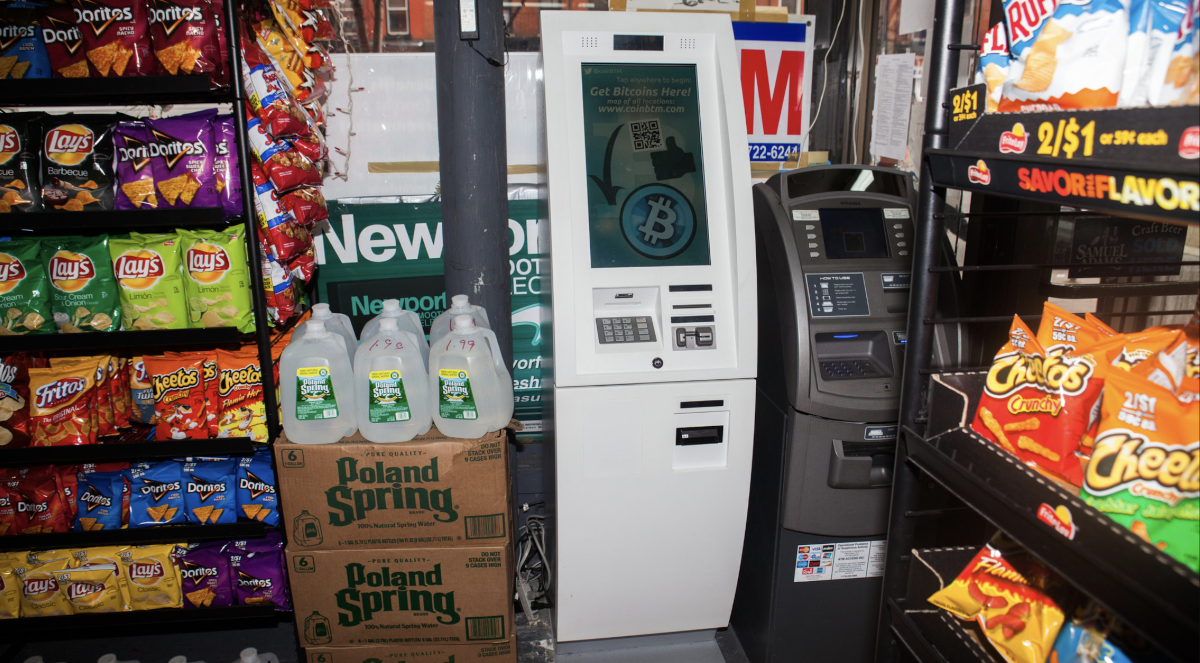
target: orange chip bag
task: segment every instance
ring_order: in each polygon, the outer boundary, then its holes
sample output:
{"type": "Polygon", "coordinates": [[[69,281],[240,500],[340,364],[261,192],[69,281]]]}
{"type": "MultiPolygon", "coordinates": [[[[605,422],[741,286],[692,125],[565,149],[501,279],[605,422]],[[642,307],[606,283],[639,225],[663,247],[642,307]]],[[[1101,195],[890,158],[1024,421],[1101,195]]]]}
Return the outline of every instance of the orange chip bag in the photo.
{"type": "Polygon", "coordinates": [[[1097,342],[1115,335],[1106,325],[1102,328],[1085,318],[1081,318],[1047,301],[1044,305],[1037,336],[1039,342],[1050,355],[1060,354],[1080,348],[1092,346],[1097,342]]]}
{"type": "Polygon", "coordinates": [[[1063,611],[1045,592],[1044,568],[1024,554],[1005,554],[991,545],[986,545],[951,583],[929,598],[929,602],[950,612],[961,619],[977,621],[988,639],[1008,663],[1044,663],[1053,648],[1056,637],[1065,620],[1063,611]]]}
{"type": "Polygon", "coordinates": [[[99,564],[58,571],[54,574],[59,593],[65,600],[74,614],[120,612],[125,610],[126,602],[118,581],[118,567],[113,564],[99,564]]]}
{"type": "Polygon", "coordinates": [[[29,370],[31,402],[30,406],[31,446],[65,446],[95,444],[97,437],[94,416],[96,366],[87,364],[73,364],[65,367],[35,368],[29,370]]]}
{"type": "Polygon", "coordinates": [[[51,359],[51,367],[65,366],[83,363],[94,364],[96,368],[96,406],[93,411],[96,415],[97,437],[104,437],[118,434],[113,402],[113,391],[112,387],[113,379],[112,367],[113,360],[110,355],[97,355],[88,357],[57,357],[51,359]]]}
{"type": "Polygon", "coordinates": [[[1108,337],[1117,336],[1119,333],[1090,312],[1086,312],[1084,318],[1085,320],[1096,328],[1103,336],[1108,337]]]}
{"type": "Polygon", "coordinates": [[[204,358],[199,356],[180,358],[145,356],[143,360],[147,374],[152,382],[156,421],[156,439],[160,441],[176,439],[205,439],[209,437],[205,406],[204,358]]]}
{"type": "Polygon", "coordinates": [[[203,375],[205,399],[205,420],[202,425],[207,426],[207,436],[211,438],[218,437],[218,417],[221,410],[219,388],[219,371],[216,350],[183,353],[177,352],[166,352],[165,356],[173,358],[200,358],[203,362],[203,375]]]}
{"type": "Polygon", "coordinates": [[[220,387],[221,413],[218,423],[219,429],[218,437],[249,437],[253,440],[267,441],[267,432],[261,370],[257,351],[231,352],[216,350],[220,372],[219,383],[220,387]]]}

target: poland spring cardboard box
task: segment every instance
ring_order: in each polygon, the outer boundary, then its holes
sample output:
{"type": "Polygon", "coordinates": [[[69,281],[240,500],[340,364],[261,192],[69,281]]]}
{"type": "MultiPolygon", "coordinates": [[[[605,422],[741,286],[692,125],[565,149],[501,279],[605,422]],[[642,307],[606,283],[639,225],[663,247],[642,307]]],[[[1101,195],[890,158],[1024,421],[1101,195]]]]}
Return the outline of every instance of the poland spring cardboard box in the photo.
{"type": "Polygon", "coordinates": [[[509,536],[509,489],[507,440],[504,430],[476,439],[445,438],[432,429],[431,434],[403,443],[375,444],[356,441],[322,445],[275,444],[277,480],[290,549],[329,550],[356,547],[380,548],[503,545],[509,536]]]}
{"type": "Polygon", "coordinates": [[[515,635],[505,641],[485,643],[449,645],[434,644],[428,645],[405,645],[354,647],[305,647],[305,663],[517,663],[515,635]]]}
{"type": "Polygon", "coordinates": [[[324,551],[289,550],[287,554],[292,601],[297,619],[302,625],[301,642],[305,647],[330,646],[446,645],[504,641],[513,634],[512,575],[510,571],[511,552],[506,545],[468,548],[363,549],[324,551]]]}

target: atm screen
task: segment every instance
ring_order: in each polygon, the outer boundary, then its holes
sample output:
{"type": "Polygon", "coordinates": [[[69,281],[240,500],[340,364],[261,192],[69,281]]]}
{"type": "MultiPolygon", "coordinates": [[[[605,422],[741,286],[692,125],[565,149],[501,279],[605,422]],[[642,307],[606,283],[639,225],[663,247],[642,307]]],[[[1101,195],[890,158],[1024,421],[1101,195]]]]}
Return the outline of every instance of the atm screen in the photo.
{"type": "Polygon", "coordinates": [[[830,209],[824,208],[819,211],[824,239],[826,246],[826,256],[830,259],[883,258],[889,257],[886,229],[881,208],[855,209],[830,209]]]}
{"type": "Polygon", "coordinates": [[[710,265],[710,256],[700,126],[697,65],[620,64],[585,63],[581,66],[591,268],[710,265]]]}

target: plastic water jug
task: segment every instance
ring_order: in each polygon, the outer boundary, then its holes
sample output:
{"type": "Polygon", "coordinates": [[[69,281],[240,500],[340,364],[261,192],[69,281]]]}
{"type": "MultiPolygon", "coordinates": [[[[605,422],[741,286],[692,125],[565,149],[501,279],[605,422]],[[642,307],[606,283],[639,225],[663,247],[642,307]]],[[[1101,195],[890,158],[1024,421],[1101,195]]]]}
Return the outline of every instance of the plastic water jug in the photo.
{"type": "Polygon", "coordinates": [[[178,655],[169,659],[168,663],[204,663],[204,661],[189,661],[186,655],[178,655]]]}
{"type": "Polygon", "coordinates": [[[259,653],[256,648],[247,648],[241,651],[239,660],[233,663],[279,663],[278,657],[272,653],[259,653]]]}
{"type": "Polygon", "coordinates": [[[433,408],[434,423],[440,432],[450,437],[467,438],[478,438],[489,432],[501,429],[509,423],[514,409],[512,380],[501,355],[495,334],[489,329],[476,327],[471,316],[463,315],[454,319],[454,329],[443,336],[431,347],[430,362],[430,385],[435,401],[433,408]]]}
{"type": "Polygon", "coordinates": [[[416,338],[426,372],[428,367],[429,344],[419,317],[415,312],[402,309],[397,299],[384,300],[382,313],[368,321],[364,326],[360,335],[360,344],[365,343],[377,334],[382,320],[386,318],[396,319],[399,329],[413,334],[416,338]]]}
{"type": "Polygon", "coordinates": [[[314,611],[310,616],[305,619],[304,626],[304,635],[306,643],[310,645],[316,645],[327,644],[332,641],[332,636],[329,620],[318,612],[314,611]]]}
{"type": "Polygon", "coordinates": [[[432,324],[429,337],[431,345],[450,331],[454,324],[454,320],[457,316],[464,315],[472,316],[476,328],[491,329],[486,310],[481,306],[469,304],[468,295],[456,295],[451,298],[451,307],[437,316],[432,324]]]}
{"type": "MultiPolygon", "coordinates": [[[[353,326],[348,316],[344,314],[331,312],[328,304],[319,303],[312,306],[312,316],[310,320],[320,320],[324,321],[326,330],[334,333],[344,341],[349,359],[352,364],[358,341],[353,330],[353,326]]],[[[292,334],[292,342],[301,339],[308,331],[310,321],[306,320],[298,325],[292,334]]]]}
{"type": "Polygon", "coordinates": [[[284,428],[290,441],[300,444],[318,444],[333,443],[356,432],[357,425],[352,365],[344,352],[344,343],[326,329],[324,319],[309,319],[307,333],[299,340],[293,340],[281,354],[280,385],[284,428]]]}
{"type": "Polygon", "coordinates": [[[140,663],[136,660],[126,661],[119,661],[116,654],[109,653],[102,656],[98,659],[97,663],[140,663]]]}
{"type": "Polygon", "coordinates": [[[383,318],[376,334],[359,345],[355,360],[355,379],[357,416],[360,433],[369,441],[378,443],[407,441],[420,434],[428,431],[432,423],[432,401],[430,397],[428,376],[420,355],[419,345],[413,333],[399,329],[396,318],[383,318]]]}

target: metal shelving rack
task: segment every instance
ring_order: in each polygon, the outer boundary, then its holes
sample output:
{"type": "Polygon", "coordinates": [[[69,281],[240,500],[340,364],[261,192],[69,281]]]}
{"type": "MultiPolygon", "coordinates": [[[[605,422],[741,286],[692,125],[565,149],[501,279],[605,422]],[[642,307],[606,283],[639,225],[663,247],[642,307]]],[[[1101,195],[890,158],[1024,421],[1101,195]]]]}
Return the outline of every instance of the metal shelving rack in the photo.
{"type": "MultiPolygon", "coordinates": [[[[961,51],[979,50],[977,46],[959,43],[966,0],[937,0],[925,69],[930,78],[920,174],[907,350],[889,528],[889,542],[876,651],[876,663],[900,660],[902,649],[921,662],[999,660],[986,644],[982,649],[925,600],[938,586],[922,586],[921,576],[930,565],[917,547],[921,519],[949,517],[963,508],[921,509],[925,492],[938,487],[986,522],[1004,532],[1174,660],[1193,661],[1200,657],[1200,575],[1145,543],[1067,491],[1051,483],[969,429],[987,366],[933,367],[934,325],[1000,323],[1011,320],[1013,310],[995,310],[996,316],[938,317],[939,282],[945,273],[1042,271],[1070,266],[1050,264],[943,265],[939,243],[946,234],[945,221],[965,218],[1017,224],[1025,217],[1086,217],[1097,213],[1060,211],[1065,207],[1100,211],[1104,216],[1200,224],[1200,213],[1177,206],[1136,204],[1064,185],[1057,192],[1034,191],[1019,184],[1032,171],[1114,177],[1196,182],[1196,165],[1183,157],[1180,130],[1195,126],[1195,107],[1036,113],[984,114],[980,91],[977,111],[953,105],[972,89],[954,90],[961,51]],[[1139,121],[1168,129],[1169,141],[1156,147],[1136,150],[1132,157],[1098,141],[1088,153],[1038,155],[1035,139],[1039,124],[1084,126],[1094,120],[1096,130],[1139,121]],[[947,210],[948,187],[988,195],[988,212],[968,214],[947,210]],[[1037,517],[1040,507],[1068,504],[1079,527],[1068,538],[1037,517]],[[999,150],[997,137],[1020,121],[1033,130],[1029,151],[999,150]],[[1005,211],[1006,199],[1053,204],[1052,211],[1005,211]],[[968,171],[986,159],[988,177],[968,171]]],[[[1039,296],[1120,297],[1197,295],[1197,283],[1172,281],[1148,283],[1040,284],[1039,296]]],[[[1192,311],[1118,312],[1115,316],[1188,314],[1192,311]]],[[[970,559],[969,555],[945,567],[947,582],[970,559]]],[[[1021,314],[1030,323],[1041,316],[1021,314]]],[[[1166,264],[1195,266],[1195,261],[1166,264]]]]}
{"type": "MultiPolygon", "coordinates": [[[[261,244],[258,240],[247,134],[246,99],[240,80],[241,62],[238,0],[225,0],[223,22],[227,35],[229,84],[213,87],[205,76],[167,76],[91,79],[73,79],[70,87],[57,80],[0,81],[0,98],[6,106],[110,106],[229,103],[240,130],[235,134],[243,198],[243,214],[227,219],[221,209],[73,212],[8,215],[0,221],[0,235],[93,233],[180,228],[225,228],[240,222],[244,228],[256,326],[252,335],[258,349],[269,440],[277,439],[281,431],[274,378],[269,317],[264,287],[261,244]]],[[[42,637],[58,638],[66,631],[79,638],[86,634],[109,636],[125,631],[142,632],[148,625],[159,631],[247,628],[274,624],[285,616],[266,605],[196,610],[164,610],[79,616],[24,618],[7,622],[0,632],[8,643],[42,637]]],[[[16,466],[178,458],[188,456],[249,455],[264,446],[245,437],[173,442],[118,441],[109,444],[0,450],[0,466],[16,466]]],[[[70,351],[137,348],[139,352],[237,343],[249,338],[233,327],[4,337],[3,351],[70,351]]],[[[142,544],[225,539],[262,538],[270,528],[254,521],[226,525],[170,526],[97,532],[74,532],[0,537],[0,550],[23,550],[121,544],[142,544]]]]}

